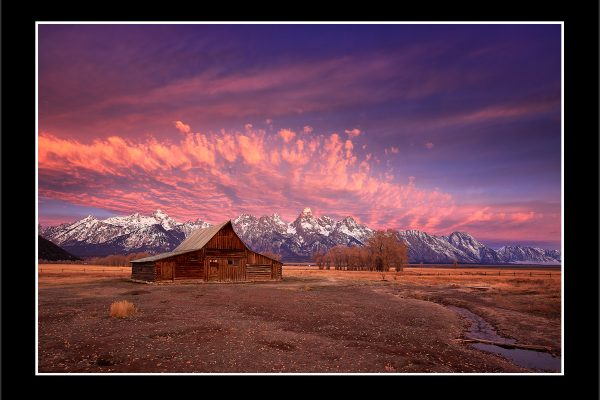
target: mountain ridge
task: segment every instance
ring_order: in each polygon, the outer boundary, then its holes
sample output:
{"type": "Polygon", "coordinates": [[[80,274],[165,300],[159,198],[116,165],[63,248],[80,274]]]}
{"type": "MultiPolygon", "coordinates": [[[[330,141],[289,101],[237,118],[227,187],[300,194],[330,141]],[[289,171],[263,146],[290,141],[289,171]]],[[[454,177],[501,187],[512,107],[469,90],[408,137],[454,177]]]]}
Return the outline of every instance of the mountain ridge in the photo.
{"type": "MultiPolygon", "coordinates": [[[[75,222],[46,227],[38,226],[40,235],[76,255],[82,257],[139,252],[161,253],[172,250],[196,229],[208,227],[212,225],[200,219],[178,222],[159,209],[149,216],[136,213],[125,216],[116,216],[102,220],[90,215],[75,222]]],[[[294,221],[287,223],[276,213],[258,217],[248,214],[242,214],[232,220],[234,230],[251,249],[258,252],[275,252],[281,254],[284,261],[308,261],[316,251],[326,251],[336,245],[364,245],[374,230],[348,216],[338,220],[328,216],[316,217],[307,206],[294,221]]],[[[466,232],[453,232],[446,236],[435,236],[419,230],[395,230],[398,238],[408,246],[409,262],[439,263],[504,264],[533,263],[559,265],[561,255],[558,250],[550,250],[527,246],[503,246],[498,249],[488,247],[466,232]]]]}

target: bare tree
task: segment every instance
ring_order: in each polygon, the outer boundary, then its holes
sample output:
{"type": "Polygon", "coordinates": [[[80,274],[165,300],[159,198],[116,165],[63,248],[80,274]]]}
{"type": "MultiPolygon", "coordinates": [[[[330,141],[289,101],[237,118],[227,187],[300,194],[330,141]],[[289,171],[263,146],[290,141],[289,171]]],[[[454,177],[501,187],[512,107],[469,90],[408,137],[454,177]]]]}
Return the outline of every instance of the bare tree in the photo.
{"type": "Polygon", "coordinates": [[[319,269],[323,269],[324,265],[324,261],[325,251],[324,251],[319,248],[312,254],[312,258],[314,262],[315,262],[319,269]]]}
{"type": "Polygon", "coordinates": [[[392,268],[399,272],[402,271],[404,264],[408,262],[406,245],[399,239],[396,232],[390,230],[386,231],[377,231],[367,242],[365,246],[348,246],[340,245],[333,247],[323,254],[317,252],[313,257],[321,269],[325,268],[329,269],[331,264],[336,270],[366,270],[383,272],[388,271],[392,268]]]}
{"type": "Polygon", "coordinates": [[[396,232],[392,230],[382,231],[381,230],[375,232],[373,236],[367,241],[367,247],[374,262],[375,268],[378,271],[389,271],[389,269],[393,267],[399,272],[403,270],[403,266],[408,261],[407,252],[407,247],[397,236],[396,232]]]}

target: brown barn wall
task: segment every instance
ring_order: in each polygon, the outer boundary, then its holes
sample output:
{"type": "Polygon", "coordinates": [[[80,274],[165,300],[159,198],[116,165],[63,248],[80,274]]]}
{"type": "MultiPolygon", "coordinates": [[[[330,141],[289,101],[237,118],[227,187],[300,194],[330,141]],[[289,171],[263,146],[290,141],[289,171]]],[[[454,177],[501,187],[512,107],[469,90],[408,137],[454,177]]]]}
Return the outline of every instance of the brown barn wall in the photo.
{"type": "Polygon", "coordinates": [[[154,271],[155,267],[153,261],[148,263],[132,263],[132,279],[146,281],[155,281],[155,275],[154,271]]]}
{"type": "Polygon", "coordinates": [[[209,250],[212,249],[233,249],[244,250],[246,248],[244,244],[235,233],[229,224],[222,229],[205,245],[205,249],[209,250]]]}
{"type": "Polygon", "coordinates": [[[282,263],[271,259],[248,249],[247,264],[247,280],[279,280],[282,276],[282,263]]]}

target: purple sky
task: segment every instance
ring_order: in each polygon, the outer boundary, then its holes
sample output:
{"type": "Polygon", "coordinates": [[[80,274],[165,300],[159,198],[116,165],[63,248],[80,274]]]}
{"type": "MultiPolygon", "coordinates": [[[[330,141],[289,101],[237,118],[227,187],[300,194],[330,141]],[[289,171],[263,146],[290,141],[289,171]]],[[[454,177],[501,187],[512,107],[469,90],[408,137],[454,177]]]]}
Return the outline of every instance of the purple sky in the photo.
{"type": "Polygon", "coordinates": [[[554,248],[560,246],[560,84],[560,25],[39,25],[39,207],[40,224],[72,221],[92,213],[99,217],[136,212],[149,213],[159,207],[178,220],[199,218],[216,223],[244,212],[260,215],[278,213],[290,221],[307,205],[318,215],[351,216],[375,228],[421,229],[436,235],[466,230],[485,243],[533,244],[554,248]]]}

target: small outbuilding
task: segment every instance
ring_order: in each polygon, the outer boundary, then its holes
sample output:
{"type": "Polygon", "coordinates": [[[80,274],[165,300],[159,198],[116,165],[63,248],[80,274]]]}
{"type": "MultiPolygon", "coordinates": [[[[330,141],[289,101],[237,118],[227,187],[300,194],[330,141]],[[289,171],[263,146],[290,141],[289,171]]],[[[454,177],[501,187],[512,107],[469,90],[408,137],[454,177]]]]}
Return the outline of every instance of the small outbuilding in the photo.
{"type": "Polygon", "coordinates": [[[173,251],[132,261],[132,279],[151,282],[158,281],[172,281],[180,279],[197,279],[205,281],[257,281],[280,280],[282,276],[282,262],[252,251],[248,248],[234,231],[230,220],[217,225],[195,231],[177,247],[173,251]]]}

